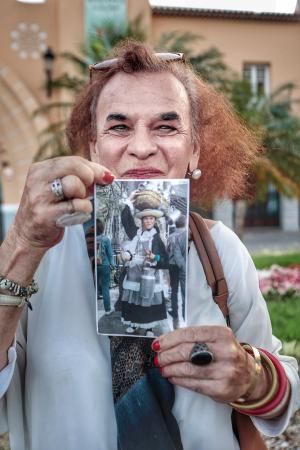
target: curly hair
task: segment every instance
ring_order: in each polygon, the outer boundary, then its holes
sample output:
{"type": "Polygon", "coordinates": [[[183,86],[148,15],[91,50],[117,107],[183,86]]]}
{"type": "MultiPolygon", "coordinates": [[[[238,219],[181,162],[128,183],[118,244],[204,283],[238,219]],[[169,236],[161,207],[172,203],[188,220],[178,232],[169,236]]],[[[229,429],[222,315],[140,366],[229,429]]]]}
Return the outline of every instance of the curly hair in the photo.
{"type": "Polygon", "coordinates": [[[258,143],[254,135],[248,130],[237,116],[229,102],[225,97],[197,75],[189,64],[179,60],[169,62],[159,58],[147,44],[127,40],[114,50],[114,55],[117,59],[113,65],[106,70],[92,71],[92,82],[85,86],[74,105],[67,128],[67,136],[70,147],[73,153],[82,153],[89,159],[89,142],[95,142],[97,129],[96,110],[99,96],[104,86],[116,73],[123,72],[128,74],[165,72],[173,74],[185,87],[190,104],[190,109],[192,128],[192,141],[196,149],[200,149],[199,167],[203,173],[200,180],[192,183],[192,197],[203,204],[207,204],[215,199],[226,198],[233,198],[243,195],[246,190],[250,166],[255,162],[259,151],[258,143]]]}

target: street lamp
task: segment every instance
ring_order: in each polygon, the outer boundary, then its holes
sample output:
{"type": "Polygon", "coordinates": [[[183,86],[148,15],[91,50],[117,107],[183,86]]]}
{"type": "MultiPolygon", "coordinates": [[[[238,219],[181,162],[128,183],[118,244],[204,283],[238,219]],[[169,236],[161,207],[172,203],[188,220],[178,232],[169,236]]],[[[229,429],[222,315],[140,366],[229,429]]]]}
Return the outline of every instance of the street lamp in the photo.
{"type": "Polygon", "coordinates": [[[46,50],[42,55],[44,63],[44,69],[46,76],[46,87],[47,97],[50,98],[52,94],[52,84],[53,64],[55,59],[55,55],[51,48],[49,47],[48,46],[46,50]]]}

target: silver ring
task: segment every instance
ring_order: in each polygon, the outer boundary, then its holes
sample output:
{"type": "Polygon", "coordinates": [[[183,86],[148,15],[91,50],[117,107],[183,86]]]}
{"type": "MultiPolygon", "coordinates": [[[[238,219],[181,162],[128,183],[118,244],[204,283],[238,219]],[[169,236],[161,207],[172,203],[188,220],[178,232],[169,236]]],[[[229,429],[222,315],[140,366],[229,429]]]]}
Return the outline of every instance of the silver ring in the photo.
{"type": "Polygon", "coordinates": [[[57,200],[61,201],[65,199],[64,193],[63,191],[62,180],[59,178],[55,179],[54,179],[51,184],[51,190],[53,194],[54,194],[57,200]]]}
{"type": "Polygon", "coordinates": [[[195,365],[199,365],[200,366],[209,364],[214,360],[214,356],[212,352],[209,349],[209,348],[206,343],[195,343],[191,351],[190,356],[190,362],[195,365]]]}

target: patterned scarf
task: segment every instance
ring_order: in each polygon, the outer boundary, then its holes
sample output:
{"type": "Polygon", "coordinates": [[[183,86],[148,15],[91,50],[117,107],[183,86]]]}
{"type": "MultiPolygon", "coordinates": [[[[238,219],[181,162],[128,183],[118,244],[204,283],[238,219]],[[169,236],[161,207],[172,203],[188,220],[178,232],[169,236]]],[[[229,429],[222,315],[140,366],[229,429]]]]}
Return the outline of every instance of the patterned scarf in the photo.
{"type": "MultiPolygon", "coordinates": [[[[165,378],[161,377],[159,371],[153,364],[154,354],[151,349],[152,340],[148,338],[118,337],[111,336],[110,340],[112,372],[112,383],[114,403],[118,430],[118,450],[183,450],[178,424],[172,413],[172,409],[175,397],[174,388],[165,378]]],[[[94,257],[94,218],[84,224],[87,248],[90,259],[94,257]]]]}

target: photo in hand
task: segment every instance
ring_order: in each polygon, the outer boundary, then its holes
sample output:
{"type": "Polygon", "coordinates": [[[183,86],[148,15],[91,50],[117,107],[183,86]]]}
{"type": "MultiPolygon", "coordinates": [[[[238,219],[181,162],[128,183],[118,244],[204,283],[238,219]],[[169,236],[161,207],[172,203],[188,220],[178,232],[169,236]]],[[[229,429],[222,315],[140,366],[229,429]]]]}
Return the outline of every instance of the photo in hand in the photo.
{"type": "Polygon", "coordinates": [[[186,325],[186,286],[189,200],[189,180],[161,180],[157,179],[145,180],[116,180],[109,186],[97,186],[95,195],[94,254],[96,297],[96,311],[97,333],[111,335],[154,337],[186,325]]]}

